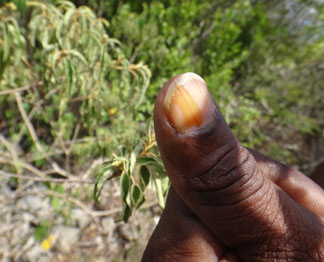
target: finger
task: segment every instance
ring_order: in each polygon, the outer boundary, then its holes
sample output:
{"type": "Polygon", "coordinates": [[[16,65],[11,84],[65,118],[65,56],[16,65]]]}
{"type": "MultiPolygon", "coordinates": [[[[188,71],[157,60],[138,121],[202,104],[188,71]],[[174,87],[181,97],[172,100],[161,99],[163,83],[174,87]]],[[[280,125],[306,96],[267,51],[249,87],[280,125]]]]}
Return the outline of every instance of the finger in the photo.
{"type": "Polygon", "coordinates": [[[312,176],[310,176],[313,181],[323,188],[324,188],[324,162],[319,165],[318,165],[314,171],[311,175],[312,176]]]}
{"type": "Polygon", "coordinates": [[[218,262],[237,262],[239,261],[237,255],[233,252],[229,252],[224,255],[224,257],[218,262]]]}
{"type": "MultiPolygon", "coordinates": [[[[283,240],[290,235],[288,231],[293,225],[286,226],[286,223],[297,224],[309,229],[315,227],[321,231],[321,225],[317,218],[293,200],[269,179],[258,165],[253,155],[238,142],[231,132],[223,117],[212,99],[203,80],[198,76],[192,73],[186,73],[170,80],[162,89],[157,98],[154,115],[156,137],[161,155],[172,184],[186,204],[200,219],[222,242],[231,247],[240,247],[257,243],[271,243],[277,239],[283,240]]],[[[259,248],[252,251],[258,253],[259,248]]]]}
{"type": "MultiPolygon", "coordinates": [[[[203,262],[207,261],[216,262],[220,261],[224,254],[224,247],[198,219],[179,197],[171,186],[167,200],[166,207],[158,224],[145,250],[142,262],[153,262],[157,261],[162,262],[182,261],[187,262],[203,262]]],[[[235,262],[235,254],[232,254],[232,258],[228,258],[226,261],[231,262],[235,262]]]]}
{"type": "Polygon", "coordinates": [[[253,155],[257,163],[259,168],[262,169],[265,174],[284,191],[293,199],[306,208],[318,215],[324,217],[324,191],[319,185],[315,183],[309,178],[300,172],[296,169],[282,164],[276,161],[272,160],[265,156],[260,153],[250,149],[249,150],[253,155]]]}

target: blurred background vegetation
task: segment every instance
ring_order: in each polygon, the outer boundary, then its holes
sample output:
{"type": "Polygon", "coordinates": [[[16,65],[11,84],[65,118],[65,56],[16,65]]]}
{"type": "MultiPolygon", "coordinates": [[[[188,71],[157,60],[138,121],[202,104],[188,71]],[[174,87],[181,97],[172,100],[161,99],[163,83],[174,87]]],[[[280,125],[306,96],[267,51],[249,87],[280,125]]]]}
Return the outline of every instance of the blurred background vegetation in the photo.
{"type": "Polygon", "coordinates": [[[63,194],[71,194],[64,186],[65,181],[80,183],[89,192],[88,201],[95,199],[95,209],[100,205],[100,194],[106,180],[119,178],[123,208],[120,219],[127,221],[133,209],[145,203],[146,188],[152,188],[159,203],[162,207],[168,184],[155,142],[152,121],[152,115],[155,98],[162,85],[174,75],[189,71],[196,72],[205,79],[211,92],[236,136],[243,144],[279,161],[295,166],[308,174],[319,162],[324,161],[324,26],[324,2],[320,0],[273,1],[237,0],[219,0],[215,1],[199,0],[140,0],[12,1],[1,0],[0,16],[0,167],[12,188],[18,188],[32,177],[36,181],[45,183],[49,190],[63,194]]]}

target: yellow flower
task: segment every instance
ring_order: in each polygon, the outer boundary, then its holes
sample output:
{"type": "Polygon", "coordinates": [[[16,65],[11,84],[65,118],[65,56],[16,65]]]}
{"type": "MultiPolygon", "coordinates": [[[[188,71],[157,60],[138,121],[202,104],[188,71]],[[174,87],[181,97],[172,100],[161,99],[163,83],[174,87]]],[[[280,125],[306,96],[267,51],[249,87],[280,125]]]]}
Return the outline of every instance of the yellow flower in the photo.
{"type": "Polygon", "coordinates": [[[109,115],[111,115],[111,116],[115,114],[116,114],[116,110],[113,108],[112,107],[109,111],[109,115]]]}
{"type": "Polygon", "coordinates": [[[41,242],[41,246],[43,250],[47,251],[51,248],[53,243],[54,237],[53,235],[49,235],[48,237],[41,242]]]}

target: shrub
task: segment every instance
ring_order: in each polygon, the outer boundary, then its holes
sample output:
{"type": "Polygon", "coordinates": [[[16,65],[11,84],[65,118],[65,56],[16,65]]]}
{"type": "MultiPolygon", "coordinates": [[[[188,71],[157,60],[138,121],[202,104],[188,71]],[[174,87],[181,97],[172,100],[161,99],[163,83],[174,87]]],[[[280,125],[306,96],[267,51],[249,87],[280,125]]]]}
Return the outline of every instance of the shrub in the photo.
{"type": "MultiPolygon", "coordinates": [[[[120,173],[126,211],[124,218],[126,220],[130,210],[127,206],[135,206],[143,202],[143,192],[148,183],[148,169],[143,166],[140,173],[144,176],[142,183],[136,181],[134,170],[137,157],[147,157],[149,147],[154,147],[152,136],[146,139],[146,131],[151,128],[147,112],[139,109],[144,103],[150,105],[145,96],[150,81],[151,71],[142,63],[133,64],[126,58],[121,48],[121,43],[107,34],[105,28],[110,25],[107,20],[97,17],[90,8],[85,6],[77,8],[70,2],[62,1],[53,4],[37,1],[27,1],[25,12],[17,10],[16,5],[9,3],[3,6],[0,12],[1,21],[0,34],[1,43],[0,62],[0,96],[1,142],[0,149],[4,156],[2,160],[3,168],[9,172],[15,172],[19,175],[29,171],[43,174],[50,173],[49,169],[54,169],[52,176],[67,177],[70,172],[77,172],[89,159],[93,161],[96,157],[108,157],[107,161],[120,173]],[[32,163],[36,168],[26,170],[26,165],[20,163],[32,163]],[[128,199],[128,190],[133,198],[128,199]],[[134,145],[138,145],[133,153],[134,145]],[[23,14],[24,18],[18,18],[23,14]]],[[[112,172],[106,168],[98,177],[95,193],[98,200],[102,184],[102,175],[106,178],[112,172]]]]}

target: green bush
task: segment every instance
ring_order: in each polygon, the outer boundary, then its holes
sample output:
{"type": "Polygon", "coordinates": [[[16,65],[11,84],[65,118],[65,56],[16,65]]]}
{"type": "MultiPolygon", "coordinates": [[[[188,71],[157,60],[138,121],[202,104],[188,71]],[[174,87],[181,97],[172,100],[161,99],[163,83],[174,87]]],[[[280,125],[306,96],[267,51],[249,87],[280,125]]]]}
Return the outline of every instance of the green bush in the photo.
{"type": "MultiPolygon", "coordinates": [[[[133,173],[137,157],[147,157],[149,147],[155,147],[151,137],[146,138],[147,129],[151,128],[149,121],[149,114],[138,109],[147,103],[145,94],[150,82],[151,71],[142,63],[133,64],[126,58],[121,48],[121,43],[107,34],[105,28],[110,23],[102,18],[97,18],[90,8],[84,6],[77,8],[69,1],[60,1],[54,4],[28,0],[25,12],[19,11],[12,2],[3,6],[0,12],[1,21],[0,34],[1,43],[0,58],[0,111],[3,130],[1,150],[4,155],[4,169],[13,173],[12,165],[18,174],[26,172],[20,162],[30,162],[36,167],[44,171],[50,167],[61,171],[59,175],[64,176],[67,171],[76,172],[87,160],[99,157],[107,157],[121,177],[126,212],[124,218],[126,220],[131,207],[136,206],[143,202],[143,194],[149,178],[144,173],[144,183],[140,183],[140,172],[133,173]],[[27,24],[19,25],[24,18],[27,24]],[[136,154],[132,151],[136,144],[136,154]],[[22,14],[27,17],[19,19],[22,14]]],[[[102,184],[102,176],[107,179],[112,170],[106,168],[99,174],[95,189],[95,195],[98,200],[102,184]]],[[[143,166],[141,170],[145,173],[149,170],[143,166]]]]}
{"type": "Polygon", "coordinates": [[[320,133],[323,128],[324,93],[319,80],[322,79],[321,64],[323,57],[323,36],[320,32],[323,21],[323,5],[312,1],[295,1],[294,8],[301,11],[293,15],[287,15],[294,10],[288,8],[284,1],[271,4],[266,1],[196,1],[175,0],[155,1],[146,1],[100,1],[92,5],[96,10],[111,18],[110,33],[123,41],[123,49],[128,58],[134,62],[144,60],[152,72],[151,84],[148,93],[149,100],[154,100],[159,89],[171,76],[188,71],[193,71],[199,74],[206,80],[210,90],[238,139],[246,146],[254,148],[273,158],[288,164],[301,165],[312,159],[305,157],[307,138],[324,144],[320,133]]]}

